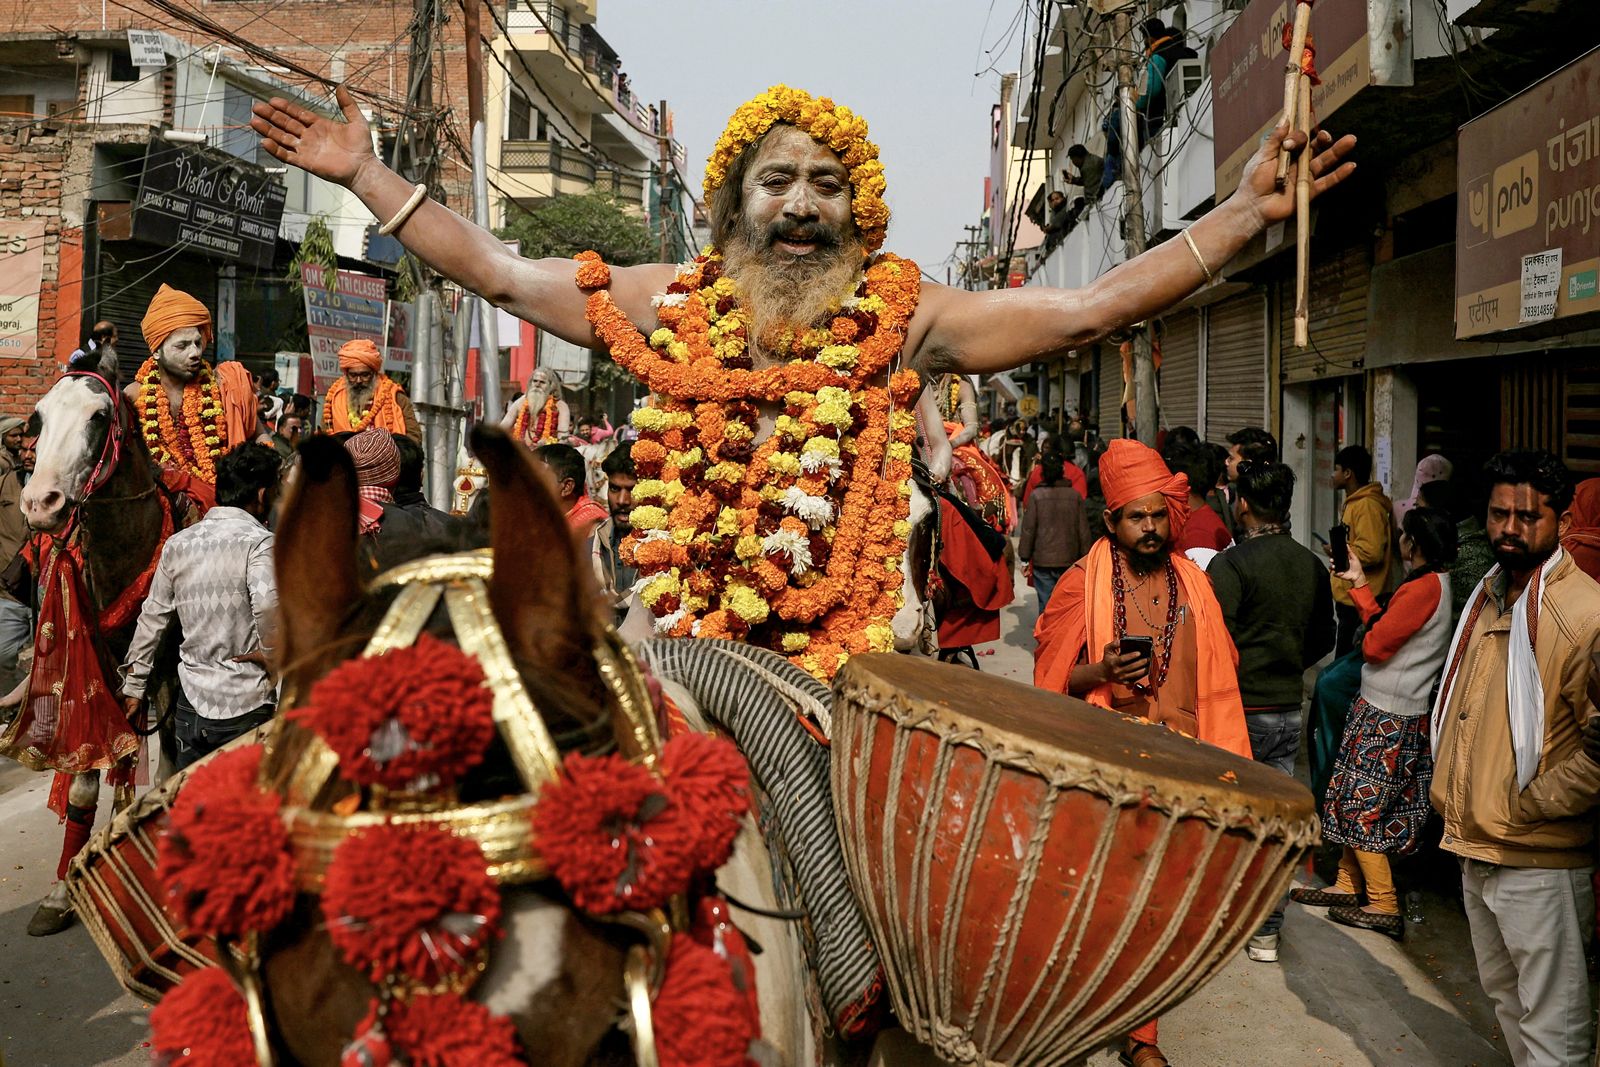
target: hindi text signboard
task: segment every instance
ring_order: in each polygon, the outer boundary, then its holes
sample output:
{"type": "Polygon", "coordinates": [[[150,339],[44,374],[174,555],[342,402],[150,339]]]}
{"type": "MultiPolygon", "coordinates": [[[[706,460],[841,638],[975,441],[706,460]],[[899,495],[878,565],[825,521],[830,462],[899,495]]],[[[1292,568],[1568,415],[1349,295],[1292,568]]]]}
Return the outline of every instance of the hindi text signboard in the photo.
{"type": "MultiPolygon", "coordinates": [[[[1295,0],[1254,0],[1233,22],[1210,51],[1216,201],[1220,203],[1237,189],[1245,165],[1257,149],[1262,138],[1276,126],[1282,113],[1287,51],[1282,42],[1283,27],[1294,19],[1295,0]]],[[[1375,82],[1372,64],[1368,0],[1320,0],[1313,9],[1312,30],[1321,85],[1314,89],[1312,99],[1316,121],[1326,124],[1330,116],[1362,89],[1375,82]]]]}
{"type": "Polygon", "coordinates": [[[1464,339],[1536,323],[1600,312],[1596,281],[1600,268],[1600,67],[1600,49],[1595,49],[1503,104],[1462,127],[1458,137],[1458,197],[1456,238],[1455,338],[1464,339]]]}
{"type": "Polygon", "coordinates": [[[219,152],[189,148],[154,139],[148,145],[134,214],[133,237],[162,246],[186,245],[205,256],[262,268],[271,266],[287,193],[286,186],[260,167],[219,152]]]}

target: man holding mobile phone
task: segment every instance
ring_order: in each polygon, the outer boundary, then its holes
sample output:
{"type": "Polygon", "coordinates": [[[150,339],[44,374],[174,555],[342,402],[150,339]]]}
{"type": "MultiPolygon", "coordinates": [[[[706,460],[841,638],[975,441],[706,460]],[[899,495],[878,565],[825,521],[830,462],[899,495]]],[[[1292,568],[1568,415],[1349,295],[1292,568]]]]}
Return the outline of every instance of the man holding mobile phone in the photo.
{"type": "MultiPolygon", "coordinates": [[[[1359,445],[1349,445],[1336,452],[1331,487],[1344,493],[1341,525],[1349,555],[1361,564],[1368,585],[1376,596],[1381,597],[1393,591],[1404,574],[1395,557],[1392,505],[1379,483],[1371,481],[1373,459],[1367,449],[1359,445]]],[[[1334,574],[1331,583],[1338,624],[1334,655],[1341,656],[1352,650],[1361,619],[1350,591],[1350,583],[1334,574]]],[[[1338,545],[1330,546],[1330,560],[1337,564],[1334,557],[1338,545]]]]}
{"type": "MultiPolygon", "coordinates": [[[[1252,755],[1237,678],[1237,654],[1207,574],[1174,548],[1189,513],[1188,477],[1172,474],[1154,450],[1133,440],[1112,440],[1098,467],[1106,506],[1102,519],[1109,534],[1063,575],[1036,627],[1035,685],[1083,698],[1094,704],[1159,723],[1249,759],[1252,755]]],[[[1150,1059],[1158,1038],[1154,1020],[1131,1033],[1125,1055],[1132,1063],[1150,1059]]]]}

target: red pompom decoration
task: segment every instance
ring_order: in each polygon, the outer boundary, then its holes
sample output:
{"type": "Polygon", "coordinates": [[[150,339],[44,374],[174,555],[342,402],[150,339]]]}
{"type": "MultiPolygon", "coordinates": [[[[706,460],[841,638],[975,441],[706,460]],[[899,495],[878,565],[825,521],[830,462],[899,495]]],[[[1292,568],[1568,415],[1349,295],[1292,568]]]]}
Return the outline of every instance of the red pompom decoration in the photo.
{"type": "Polygon", "coordinates": [[[295,866],[288,833],[280,815],[280,796],[258,787],[257,778],[263,752],[262,745],[251,745],[223,752],[196,768],[182,787],[158,842],[158,873],[179,918],[191,928],[211,934],[235,937],[251,932],[268,932],[288,915],[295,898],[295,866]]]}
{"type": "Polygon", "coordinates": [[[735,985],[730,964],[711,949],[701,945],[685,934],[675,934],[671,941],[663,983],[652,1004],[652,1018],[660,1067],[744,1067],[750,1043],[758,1036],[758,1028],[751,1018],[744,998],[735,985]]]}
{"type": "Polygon", "coordinates": [[[376,785],[396,791],[431,791],[450,786],[480,761],[494,734],[493,697],[479,662],[455,646],[424,633],[414,645],[372,657],[347,660],[310,688],[308,703],[288,713],[289,718],[315,731],[339,757],[339,775],[359,785],[376,785]]]}
{"type": "Polygon", "coordinates": [[[213,966],[193,972],[167,993],[150,1013],[149,1022],[154,1061],[159,1064],[193,1063],[205,1067],[256,1067],[257,1062],[248,1024],[245,1001],[221,968],[213,966]]]}
{"type": "MultiPolygon", "coordinates": [[[[391,1000],[382,1028],[386,1044],[403,1056],[408,1067],[521,1067],[526,1061],[521,1057],[518,1035],[509,1019],[495,1015],[482,1005],[452,993],[391,1000]]],[[[368,1036],[377,1021],[376,1001],[356,1031],[358,1043],[368,1036]]]]}
{"type": "Polygon", "coordinates": [[[353,833],[338,846],[328,868],[321,902],[330,937],[342,957],[376,982],[397,974],[428,987],[464,971],[490,937],[500,913],[500,896],[477,843],[439,828],[388,824],[353,833]]]}
{"type": "Polygon", "coordinates": [[[543,788],[533,817],[538,849],[551,871],[578,907],[592,914],[655,908],[686,889],[694,872],[695,830],[672,799],[666,787],[646,770],[615,755],[588,757],[575,753],[565,758],[563,777],[543,788]]]}
{"type": "Polygon", "coordinates": [[[709,734],[687,733],[672,737],[661,750],[660,766],[674,802],[692,820],[695,833],[693,862],[696,872],[715,871],[728,861],[743,818],[749,807],[749,772],[745,760],[731,741],[709,734]]]}

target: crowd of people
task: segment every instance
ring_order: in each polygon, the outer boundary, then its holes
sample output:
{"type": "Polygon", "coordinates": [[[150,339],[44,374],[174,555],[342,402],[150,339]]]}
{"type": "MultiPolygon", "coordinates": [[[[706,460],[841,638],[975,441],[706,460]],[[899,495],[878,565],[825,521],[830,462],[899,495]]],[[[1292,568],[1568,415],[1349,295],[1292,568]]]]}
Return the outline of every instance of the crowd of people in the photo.
{"type": "MultiPolygon", "coordinates": [[[[1035,683],[1165,725],[1293,775],[1304,743],[1327,842],[1342,849],[1331,885],[1298,885],[1290,898],[1337,923],[1400,939],[1407,927],[1389,860],[1434,847],[1459,859],[1461,892],[1481,979],[1517,1066],[1589,1064],[1594,1034],[1586,960],[1595,932],[1595,808],[1600,799],[1600,734],[1589,693],[1600,637],[1600,478],[1577,484],[1559,458],[1542,451],[1502,451],[1475,478],[1438,454],[1423,458],[1409,496],[1392,502],[1372,477],[1373,457],[1359,444],[1337,451],[1327,486],[1342,495],[1341,522],[1312,551],[1290,532],[1296,478],[1267,430],[1244,427],[1218,446],[1179,426],[1164,433],[1160,451],[1119,439],[1086,467],[1094,501],[1059,473],[1063,445],[1048,437],[1038,455],[1038,486],[1023,509],[1019,555],[1031,562],[1038,607],[1035,683]]],[[[1284,913],[1281,904],[1248,943],[1249,959],[1276,963],[1284,913]]],[[[1139,1067],[1164,1065],[1154,1021],[1131,1035],[1124,1060],[1139,1067]]]]}

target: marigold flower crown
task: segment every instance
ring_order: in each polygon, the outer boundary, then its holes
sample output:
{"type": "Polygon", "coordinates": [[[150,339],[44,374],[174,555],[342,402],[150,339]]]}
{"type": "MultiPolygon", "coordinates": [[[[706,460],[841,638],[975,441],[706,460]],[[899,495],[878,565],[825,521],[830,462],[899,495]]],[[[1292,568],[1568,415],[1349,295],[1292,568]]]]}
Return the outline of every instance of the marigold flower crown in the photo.
{"type": "Polygon", "coordinates": [[[877,251],[885,239],[890,212],[883,198],[887,185],[877,145],[868,139],[867,122],[848,108],[834,103],[830,97],[814,97],[806,91],[778,84],[737,108],[705,165],[704,192],[708,199],[725,183],[728,171],[738,156],[780,122],[805,131],[812,139],[836,153],[849,172],[852,195],[852,216],[869,253],[877,251]]]}

